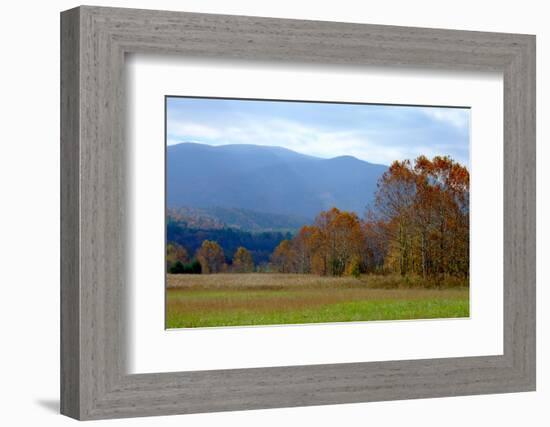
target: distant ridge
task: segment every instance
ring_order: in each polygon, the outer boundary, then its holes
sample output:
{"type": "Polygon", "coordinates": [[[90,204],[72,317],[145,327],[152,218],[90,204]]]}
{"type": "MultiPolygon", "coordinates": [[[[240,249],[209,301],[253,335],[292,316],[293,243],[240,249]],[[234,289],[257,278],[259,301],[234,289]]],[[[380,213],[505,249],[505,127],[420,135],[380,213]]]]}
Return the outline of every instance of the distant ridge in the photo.
{"type": "Polygon", "coordinates": [[[295,232],[302,226],[308,223],[308,218],[301,217],[290,215],[285,215],[261,212],[238,208],[211,207],[205,208],[181,207],[169,209],[168,214],[169,220],[174,221],[188,228],[195,229],[217,229],[230,228],[255,232],[273,231],[288,232],[295,232]]]}
{"type": "Polygon", "coordinates": [[[276,146],[261,146],[249,144],[237,144],[217,146],[186,142],[167,147],[167,208],[191,207],[196,208],[233,208],[312,219],[321,211],[335,206],[362,215],[368,204],[372,203],[378,179],[387,170],[386,166],[366,162],[351,156],[343,156],[327,159],[301,154],[285,148],[276,146]]]}

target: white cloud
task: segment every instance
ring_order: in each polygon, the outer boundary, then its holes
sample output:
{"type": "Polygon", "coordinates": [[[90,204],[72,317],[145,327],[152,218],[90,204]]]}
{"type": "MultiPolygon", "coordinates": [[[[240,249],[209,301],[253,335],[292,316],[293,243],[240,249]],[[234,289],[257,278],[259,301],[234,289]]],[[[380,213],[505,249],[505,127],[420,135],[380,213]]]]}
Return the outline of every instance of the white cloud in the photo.
{"type": "Polygon", "coordinates": [[[216,139],[222,137],[220,130],[210,126],[204,125],[198,123],[182,122],[177,122],[169,119],[168,131],[171,135],[192,136],[193,138],[197,138],[216,139]]]}
{"type": "Polygon", "coordinates": [[[260,122],[241,122],[239,126],[230,125],[208,126],[200,123],[184,122],[174,123],[169,121],[168,130],[169,137],[167,141],[169,145],[181,142],[201,142],[213,145],[238,144],[251,144],[267,146],[280,146],[301,153],[326,158],[330,158],[345,155],[351,155],[367,161],[387,164],[399,157],[399,150],[394,147],[385,147],[372,141],[365,135],[352,131],[346,132],[321,129],[282,119],[271,119],[260,122]]]}
{"type": "Polygon", "coordinates": [[[459,129],[466,129],[469,125],[469,117],[470,111],[469,109],[449,108],[435,108],[431,107],[429,108],[421,108],[420,111],[427,116],[437,121],[439,121],[452,126],[459,129]]]}
{"type": "MultiPolygon", "coordinates": [[[[432,146],[429,142],[420,144],[412,142],[409,136],[388,141],[388,132],[382,132],[378,129],[364,130],[341,130],[309,125],[286,119],[270,118],[264,120],[240,118],[232,122],[209,124],[184,120],[168,120],[168,145],[183,142],[197,142],[212,145],[241,144],[250,144],[268,146],[280,146],[304,154],[325,158],[331,158],[344,155],[350,155],[369,162],[390,165],[394,160],[413,159],[422,154],[431,157],[438,155],[447,154],[442,146],[432,146]]],[[[452,122],[456,126],[462,126],[462,118],[453,114],[451,109],[451,113],[445,112],[432,116],[438,120],[452,122]]]]}

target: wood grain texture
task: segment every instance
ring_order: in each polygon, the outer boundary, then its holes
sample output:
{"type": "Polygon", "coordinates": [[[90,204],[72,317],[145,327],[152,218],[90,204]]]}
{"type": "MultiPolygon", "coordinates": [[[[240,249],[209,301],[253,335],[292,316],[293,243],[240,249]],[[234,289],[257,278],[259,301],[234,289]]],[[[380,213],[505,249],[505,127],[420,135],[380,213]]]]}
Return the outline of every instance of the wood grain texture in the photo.
{"type": "Polygon", "coordinates": [[[60,379],[61,391],[61,412],[73,417],[78,417],[80,413],[80,364],[79,327],[80,323],[79,252],[79,133],[79,98],[80,94],[79,79],[79,10],[67,11],[61,22],[61,79],[62,97],[60,116],[62,125],[60,130],[61,142],[60,152],[61,176],[61,225],[61,299],[61,341],[61,375],[60,379]]]}
{"type": "Polygon", "coordinates": [[[535,36],[446,30],[125,9],[82,7],[62,13],[62,142],[61,154],[62,166],[62,366],[61,391],[62,413],[78,419],[95,419],[282,407],[535,390],[535,36]],[[125,219],[127,200],[126,172],[124,55],[128,53],[173,54],[191,57],[293,62],[296,66],[308,63],[350,67],[374,65],[444,69],[501,71],[504,76],[504,170],[504,355],[497,356],[381,362],[130,375],[126,374],[125,287],[130,273],[125,264],[128,236],[125,219]]]}

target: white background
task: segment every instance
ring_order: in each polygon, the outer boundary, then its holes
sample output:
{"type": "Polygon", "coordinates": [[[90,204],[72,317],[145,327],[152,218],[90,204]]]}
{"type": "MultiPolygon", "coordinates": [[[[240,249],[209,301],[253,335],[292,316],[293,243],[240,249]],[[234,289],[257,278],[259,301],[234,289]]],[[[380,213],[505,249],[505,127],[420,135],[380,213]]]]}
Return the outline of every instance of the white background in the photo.
{"type": "Polygon", "coordinates": [[[132,241],[128,255],[130,278],[130,315],[127,322],[130,327],[130,372],[135,373],[340,363],[502,354],[502,216],[502,127],[502,76],[497,73],[464,73],[418,70],[394,70],[377,67],[364,67],[360,70],[313,66],[309,67],[269,63],[176,59],[133,54],[127,61],[128,91],[128,130],[131,172],[129,181],[132,187],[128,217],[132,241]],[[306,325],[164,330],[164,241],[165,235],[164,186],[164,98],[166,94],[256,98],[405,104],[471,106],[471,219],[470,318],[380,322],[364,322],[306,325]],[[212,348],[224,348],[222,356],[212,348]]]}
{"type": "MultiPolygon", "coordinates": [[[[28,2],[7,2],[2,9],[1,41],[3,46],[0,86],[1,142],[0,173],[2,209],[0,215],[0,252],[1,266],[0,323],[2,327],[2,350],[0,354],[3,372],[0,390],[2,403],[1,422],[6,425],[67,425],[74,422],[57,414],[59,374],[59,71],[59,11],[79,4],[72,1],[28,2]]],[[[549,424],[550,374],[547,363],[550,338],[549,290],[544,288],[550,277],[543,267],[549,256],[548,226],[541,220],[549,215],[549,169],[542,169],[550,161],[549,148],[542,143],[550,137],[549,125],[542,120],[550,116],[548,77],[550,73],[550,30],[544,2],[533,0],[518,2],[464,0],[460,2],[410,1],[361,2],[350,0],[334,2],[305,1],[204,0],[158,1],[96,1],[101,5],[164,9],[295,18],[493,31],[537,33],[537,48],[538,198],[538,370],[538,392],[525,393],[284,409],[108,421],[104,424],[129,426],[168,425],[207,426],[262,426],[301,425],[330,426],[343,424],[354,425],[460,426],[483,425],[513,426],[522,425],[545,426],[549,424]]]]}

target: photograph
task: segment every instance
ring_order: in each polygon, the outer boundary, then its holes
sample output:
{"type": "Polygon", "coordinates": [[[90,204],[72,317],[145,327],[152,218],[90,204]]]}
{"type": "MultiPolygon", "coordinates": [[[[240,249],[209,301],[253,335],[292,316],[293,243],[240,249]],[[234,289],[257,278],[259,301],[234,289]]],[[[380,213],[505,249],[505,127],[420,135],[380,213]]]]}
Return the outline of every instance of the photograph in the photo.
{"type": "Polygon", "coordinates": [[[470,317],[470,108],[466,106],[434,106],[292,100],[225,98],[169,95],[165,97],[165,210],[166,214],[165,263],[165,329],[188,328],[258,326],[323,323],[462,318],[470,317]]]}

